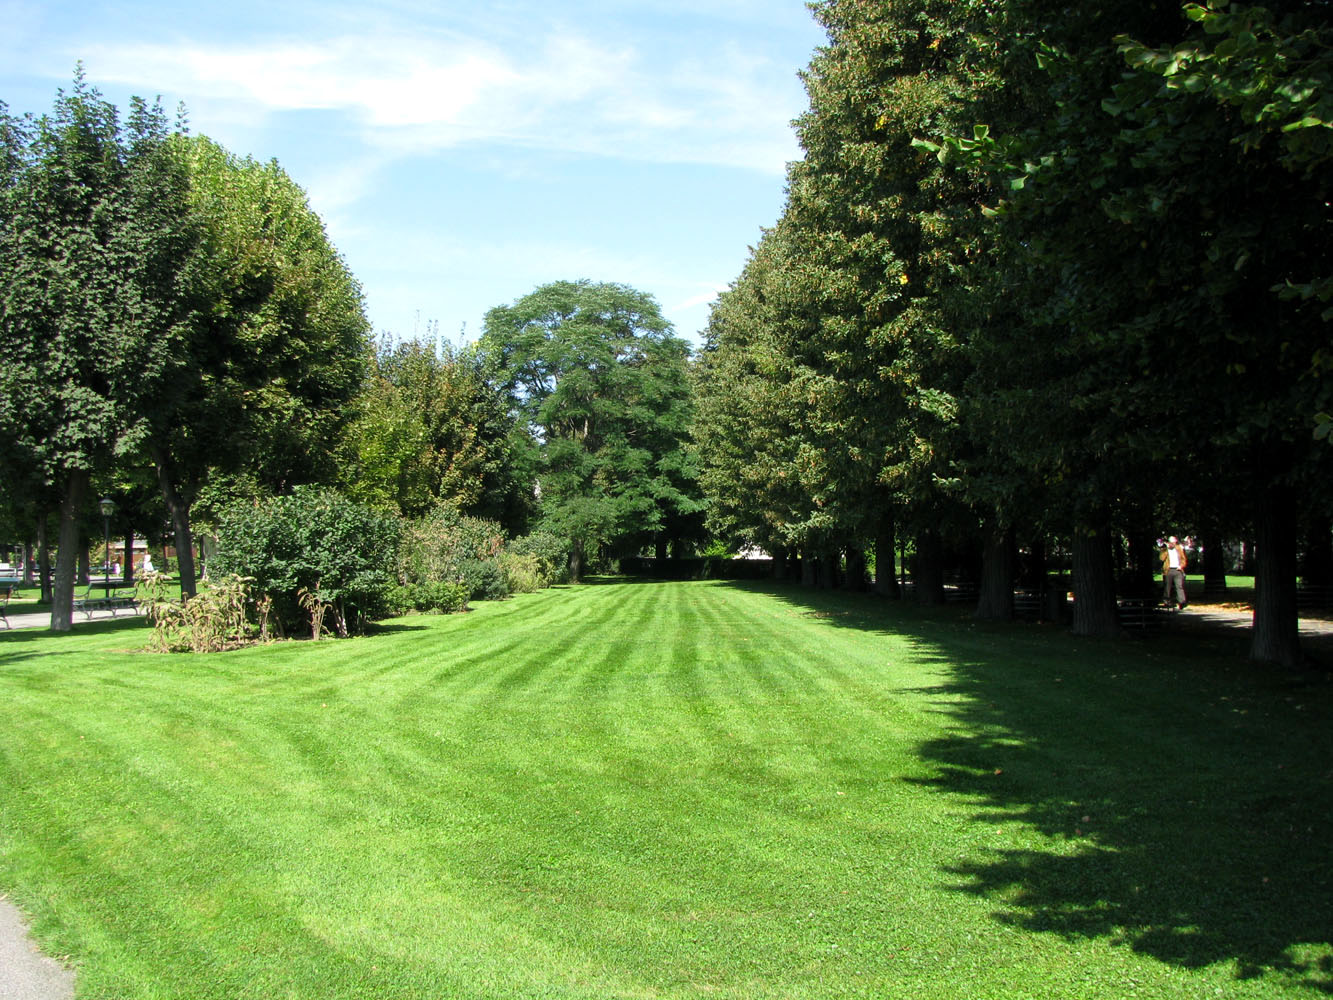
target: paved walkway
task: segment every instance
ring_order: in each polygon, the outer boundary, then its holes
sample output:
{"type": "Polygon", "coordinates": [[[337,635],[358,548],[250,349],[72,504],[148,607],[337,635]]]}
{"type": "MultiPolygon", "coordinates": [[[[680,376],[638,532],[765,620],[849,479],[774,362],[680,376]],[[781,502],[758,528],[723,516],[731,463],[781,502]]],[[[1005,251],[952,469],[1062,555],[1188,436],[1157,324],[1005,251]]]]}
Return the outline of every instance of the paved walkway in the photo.
{"type": "MultiPolygon", "coordinates": [[[[50,612],[34,613],[19,613],[9,612],[6,617],[12,629],[48,628],[50,624],[50,612]]],[[[136,613],[128,610],[120,610],[114,613],[108,610],[91,611],[91,617],[87,617],[84,612],[76,611],[71,618],[75,627],[94,621],[113,619],[123,620],[135,617],[136,613]]],[[[3,623],[0,623],[0,635],[4,632],[3,623]]],[[[142,611],[136,616],[143,618],[142,611]]],[[[3,1000],[3,994],[0,994],[0,1000],[3,1000]]]]}
{"type": "MultiPolygon", "coordinates": [[[[1192,604],[1182,611],[1174,612],[1172,616],[1180,618],[1190,623],[1228,629],[1251,629],[1253,622],[1253,613],[1251,609],[1224,605],[1198,605],[1192,604]]],[[[1325,618],[1301,618],[1297,624],[1302,638],[1319,638],[1333,636],[1333,620],[1325,618]]]]}
{"type": "Polygon", "coordinates": [[[55,961],[40,954],[31,942],[20,912],[5,897],[0,897],[0,1000],[66,1000],[73,997],[75,973],[55,961]]]}

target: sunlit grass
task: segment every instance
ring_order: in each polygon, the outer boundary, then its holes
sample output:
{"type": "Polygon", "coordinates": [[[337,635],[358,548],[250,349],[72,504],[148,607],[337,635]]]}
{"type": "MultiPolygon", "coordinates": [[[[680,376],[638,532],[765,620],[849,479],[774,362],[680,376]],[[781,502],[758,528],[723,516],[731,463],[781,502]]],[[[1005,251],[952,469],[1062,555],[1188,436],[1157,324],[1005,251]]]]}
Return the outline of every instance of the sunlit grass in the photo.
{"type": "Polygon", "coordinates": [[[0,887],[34,917],[45,948],[77,962],[82,997],[1088,997],[1307,996],[1333,987],[1324,824],[1331,806],[1327,685],[1250,671],[1228,643],[1087,644],[1038,626],[979,627],[952,608],[932,613],[858,598],[712,583],[642,583],[555,589],[452,617],[399,619],[374,636],[337,643],[286,643],[209,657],[146,655],[143,621],[82,625],[71,635],[0,634],[0,887]]]}

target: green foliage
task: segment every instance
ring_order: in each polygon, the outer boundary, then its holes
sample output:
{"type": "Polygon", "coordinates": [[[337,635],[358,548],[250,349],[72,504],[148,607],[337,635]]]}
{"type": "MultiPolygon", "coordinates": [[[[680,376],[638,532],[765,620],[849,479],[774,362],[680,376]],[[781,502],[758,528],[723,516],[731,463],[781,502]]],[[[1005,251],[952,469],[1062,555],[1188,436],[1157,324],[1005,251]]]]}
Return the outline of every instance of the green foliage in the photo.
{"type": "MultiPolygon", "coordinates": [[[[500,600],[514,593],[530,593],[566,579],[569,542],[550,532],[539,531],[507,542],[499,523],[464,515],[448,504],[439,507],[429,515],[406,524],[398,571],[408,588],[422,588],[429,592],[439,586],[457,587],[464,600],[500,600]]],[[[407,606],[416,606],[420,599],[409,593],[405,599],[407,606]]]]}
{"type": "Polygon", "coordinates": [[[95,471],[143,446],[153,404],[181,369],[180,346],[192,302],[183,294],[181,272],[198,236],[184,198],[186,179],[170,152],[170,134],[161,107],[135,99],[128,120],[122,125],[117,109],[86,83],[80,68],[70,92],[59,91],[52,113],[37,120],[11,118],[0,106],[0,125],[5,173],[0,178],[0,326],[0,457],[38,484],[63,483],[69,470],[95,471]]]}
{"type": "Polygon", "coordinates": [[[495,562],[505,545],[504,533],[498,522],[463,515],[451,505],[443,504],[426,516],[406,523],[399,558],[399,575],[406,582],[415,584],[445,582],[462,584],[471,599],[496,599],[504,597],[503,574],[495,562]]]}
{"type": "Polygon", "coordinates": [[[469,588],[464,582],[440,581],[411,582],[393,587],[388,594],[387,601],[391,610],[396,613],[412,612],[449,614],[468,610],[469,588]]]}
{"type": "Polygon", "coordinates": [[[468,514],[500,520],[511,528],[521,525],[528,513],[521,483],[523,449],[514,447],[515,425],[505,393],[490,381],[476,349],[446,347],[439,356],[430,344],[412,342],[397,344],[383,339],[372,361],[370,374],[354,405],[356,415],[348,427],[341,450],[341,471],[349,496],[396,511],[406,517],[420,517],[443,501],[468,514]]]}
{"type": "Polygon", "coordinates": [[[481,349],[539,447],[540,525],[570,541],[573,576],[577,579],[585,559],[604,546],[636,548],[657,534],[679,537],[696,530],[701,516],[693,464],[685,445],[691,410],[686,372],[688,345],[673,335],[653,298],[626,286],[582,281],[552,283],[488,314],[481,349]]]}
{"type": "Polygon", "coordinates": [[[397,520],[355,503],[326,488],[301,487],[291,495],[232,507],[223,512],[218,529],[218,552],[211,565],[217,573],[233,573],[253,580],[253,594],[271,599],[274,623],[285,634],[310,630],[312,610],[302,604],[302,591],[331,608],[334,630],[340,637],[363,629],[368,621],[384,613],[397,562],[400,527],[397,520]]]}
{"type": "Polygon", "coordinates": [[[346,419],[346,406],[361,385],[369,352],[368,329],[359,285],[329,241],[320,218],[310,209],[305,192],[274,162],[263,164],[231,154],[205,137],[178,141],[177,154],[188,170],[190,206],[205,234],[191,269],[194,293],[201,304],[191,328],[187,368],[158,407],[157,432],[180,477],[194,490],[212,469],[229,476],[248,475],[269,492],[288,489],[297,482],[334,482],[333,446],[346,419]]]}
{"type": "MultiPolygon", "coordinates": [[[[538,562],[537,571],[540,588],[567,582],[569,578],[569,563],[570,546],[568,541],[553,532],[538,530],[508,541],[505,548],[505,555],[522,558],[535,557],[538,562]]],[[[524,588],[513,587],[514,592],[526,592],[524,588]]]]}
{"type": "Polygon", "coordinates": [[[507,550],[499,557],[499,565],[502,572],[506,591],[510,593],[533,593],[551,584],[550,578],[545,574],[542,561],[536,554],[518,554],[507,550]]]}

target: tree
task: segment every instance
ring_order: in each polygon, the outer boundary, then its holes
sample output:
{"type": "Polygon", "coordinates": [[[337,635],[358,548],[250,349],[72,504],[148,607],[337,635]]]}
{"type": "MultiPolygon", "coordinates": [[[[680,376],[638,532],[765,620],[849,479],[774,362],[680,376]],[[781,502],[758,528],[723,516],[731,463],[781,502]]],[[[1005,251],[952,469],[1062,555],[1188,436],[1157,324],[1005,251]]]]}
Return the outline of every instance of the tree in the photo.
{"type": "Polygon", "coordinates": [[[802,409],[792,377],[789,342],[808,331],[811,304],[792,277],[796,265],[790,245],[790,226],[782,220],[759,241],[741,275],[712,307],[703,350],[694,371],[697,408],[692,432],[698,453],[700,486],[708,500],[708,526],[713,534],[737,546],[756,545],[772,553],[780,565],[787,550],[804,542],[799,527],[806,519],[813,502],[799,474],[800,416],[802,409]]]}
{"type": "Polygon", "coordinates": [[[636,548],[661,530],[671,518],[701,513],[702,507],[683,452],[691,412],[687,376],[688,345],[673,334],[653,298],[628,286],[584,281],[546,284],[512,304],[488,311],[480,349],[540,447],[539,483],[542,525],[572,542],[571,573],[577,581],[587,556],[603,547],[636,548]]]}
{"type": "Polygon", "coordinates": [[[1291,535],[1301,496],[1327,495],[1328,450],[1314,446],[1311,431],[1315,416],[1333,401],[1328,325],[1333,309],[1319,307],[1333,297],[1333,223],[1327,165],[1333,154],[1333,33],[1326,4],[1291,3],[1271,9],[1213,2],[1183,7],[1192,29],[1172,48],[1124,33],[1116,41],[1131,71],[1103,106],[1120,120],[1121,139],[1139,174],[1107,197],[1106,212],[1143,236],[1166,229],[1172,238],[1157,251],[1162,285],[1171,290],[1171,302],[1154,317],[1159,331],[1184,328],[1203,333],[1190,373],[1217,398],[1209,415],[1207,461],[1218,464],[1228,455],[1244,456],[1260,548],[1251,658],[1291,666],[1303,663],[1297,629],[1295,540],[1291,535]],[[1181,172],[1181,162],[1208,164],[1212,169],[1181,172]]]}
{"type": "Polygon", "coordinates": [[[801,346],[810,375],[821,383],[812,395],[811,444],[824,465],[816,495],[840,494],[845,531],[878,538],[878,561],[892,565],[893,524],[904,521],[917,530],[918,597],[942,601],[942,567],[931,563],[943,535],[966,537],[977,531],[957,470],[967,445],[959,419],[959,399],[969,365],[964,346],[983,313],[969,264],[985,250],[985,230],[976,211],[987,189],[983,179],[941,166],[913,143],[924,136],[943,137],[998,110],[1006,98],[992,26],[997,4],[971,2],[826,0],[815,8],[831,42],[817,53],[805,77],[812,107],[796,124],[806,157],[792,167],[789,218],[801,231],[820,315],[816,335],[801,346]]]}
{"type": "Polygon", "coordinates": [[[506,393],[489,378],[480,352],[473,347],[457,349],[448,346],[438,355],[432,346],[413,341],[395,345],[386,339],[379,344],[365,385],[353,404],[356,414],[345,433],[340,464],[347,494],[364,502],[393,509],[407,518],[419,517],[446,501],[463,514],[502,521],[512,533],[520,533],[529,513],[531,494],[526,495],[520,467],[524,454],[506,393]]]}
{"type": "Polygon", "coordinates": [[[195,237],[185,204],[177,195],[184,183],[169,153],[169,132],[161,108],[136,99],[124,127],[115,108],[86,83],[80,67],[70,92],[59,91],[52,113],[34,122],[5,118],[4,180],[0,205],[0,347],[7,361],[0,371],[0,432],[7,468],[23,469],[33,492],[56,485],[60,492],[59,544],[51,628],[64,631],[70,628],[79,525],[91,474],[144,447],[150,425],[145,413],[176,371],[188,308],[178,275],[195,237]]]}
{"type": "Polygon", "coordinates": [[[247,482],[249,490],[278,494],[302,483],[334,481],[338,476],[333,456],[350,400],[361,384],[369,348],[369,331],[359,287],[308,204],[304,191],[273,161],[265,164],[234,156],[209,139],[179,137],[172,150],[188,176],[187,204],[202,235],[188,263],[188,294],[196,305],[171,378],[150,401],[148,452],[156,469],[175,532],[183,593],[193,593],[191,509],[207,482],[225,494],[227,480],[247,482]]]}

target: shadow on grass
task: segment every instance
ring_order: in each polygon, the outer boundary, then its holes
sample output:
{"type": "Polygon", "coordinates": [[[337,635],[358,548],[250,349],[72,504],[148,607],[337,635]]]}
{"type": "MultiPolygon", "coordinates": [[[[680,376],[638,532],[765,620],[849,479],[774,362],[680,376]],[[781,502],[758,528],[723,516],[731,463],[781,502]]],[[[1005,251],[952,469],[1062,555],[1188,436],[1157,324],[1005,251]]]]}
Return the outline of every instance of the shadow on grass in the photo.
{"type": "Polygon", "coordinates": [[[1333,883],[1328,827],[1333,815],[1333,687],[1324,676],[1291,676],[1247,663],[1236,636],[1168,636],[1161,640],[1108,642],[1075,639],[1060,629],[974,622],[962,608],[933,608],[769,584],[725,584],[768,593],[837,627],[909,636],[950,664],[947,676],[927,690],[952,718],[947,731],[918,748],[936,772],[922,784],[971,810],[979,831],[991,826],[997,834],[1017,823],[1042,835],[1043,849],[974,848],[942,873],[951,889],[990,901],[999,923],[1069,939],[1102,939],[1185,969],[1229,962],[1240,980],[1273,977],[1312,993],[1333,995],[1333,883]]]}
{"type": "Polygon", "coordinates": [[[0,632],[0,643],[30,643],[76,635],[80,636],[112,633],[137,629],[145,629],[149,627],[147,618],[142,615],[127,615],[117,618],[101,618],[89,621],[81,620],[75,622],[71,632],[52,632],[47,626],[37,627],[13,628],[0,632]]]}
{"type": "Polygon", "coordinates": [[[367,624],[364,635],[369,636],[389,635],[409,632],[426,631],[429,627],[425,622],[414,622],[409,619],[423,616],[401,616],[403,617],[367,624]]]}

